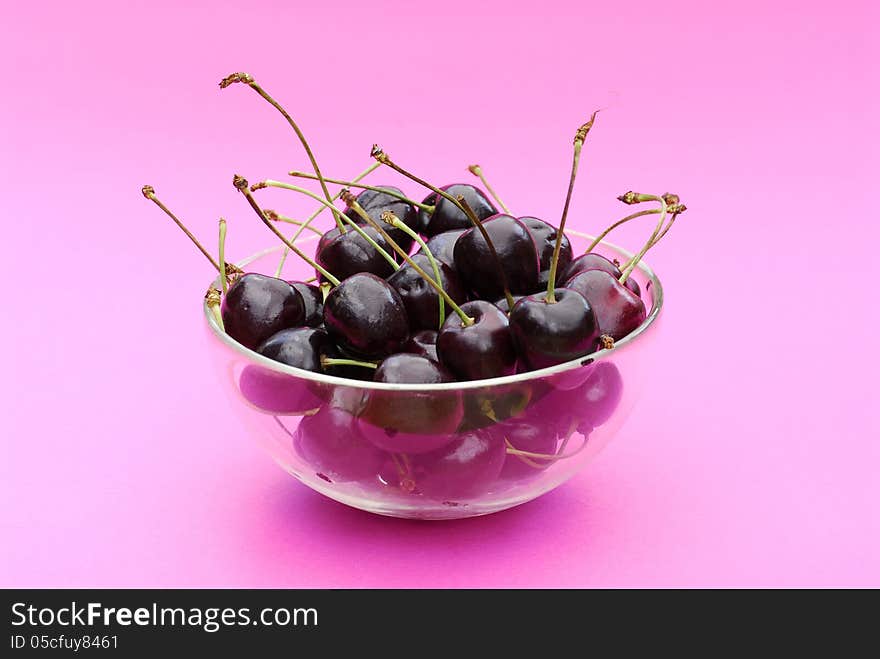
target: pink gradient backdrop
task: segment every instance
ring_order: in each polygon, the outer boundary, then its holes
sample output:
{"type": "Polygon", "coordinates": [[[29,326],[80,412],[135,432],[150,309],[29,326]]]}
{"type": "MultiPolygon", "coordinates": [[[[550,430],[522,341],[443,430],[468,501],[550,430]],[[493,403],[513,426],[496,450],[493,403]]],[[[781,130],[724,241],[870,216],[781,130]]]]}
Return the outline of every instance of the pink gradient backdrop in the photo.
{"type": "MultiPolygon", "coordinates": [[[[878,181],[877,125],[876,2],[737,2],[537,3],[451,2],[302,3],[2,3],[0,121],[0,213],[7,285],[3,288],[0,495],[0,586],[880,586],[880,424],[877,401],[877,212],[868,204],[878,181]],[[573,482],[533,503],[486,518],[447,523],[416,523],[373,517],[323,499],[284,474],[243,434],[216,385],[204,345],[200,301],[211,271],[181,235],[138,192],[148,182],[213,246],[218,216],[229,218],[231,255],[244,256],[273,241],[229,184],[233,171],[257,179],[308,165],[293,136],[277,114],[244,87],[219,91],[218,79],[234,70],[250,71],[292,111],[308,134],[325,172],[348,176],[364,168],[372,142],[437,182],[470,179],[463,167],[478,160],[513,210],[558,219],[567,178],[573,130],[597,107],[604,108],[587,146],[572,215],[575,227],[596,231],[622,212],[614,197],[627,189],[679,192],[691,209],[650,260],[665,282],[668,297],[657,377],[621,436],[573,482]]],[[[635,246],[648,229],[643,225],[621,232],[617,241],[635,246]]]]}

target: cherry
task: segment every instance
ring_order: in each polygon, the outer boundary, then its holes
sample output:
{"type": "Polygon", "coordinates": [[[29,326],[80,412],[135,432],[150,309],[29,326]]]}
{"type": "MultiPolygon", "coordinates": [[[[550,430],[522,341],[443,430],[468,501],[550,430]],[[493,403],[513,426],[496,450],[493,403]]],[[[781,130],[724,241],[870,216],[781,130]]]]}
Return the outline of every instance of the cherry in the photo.
{"type": "Polygon", "coordinates": [[[578,429],[582,432],[587,432],[606,423],[617,408],[621,400],[623,391],[623,380],[617,366],[608,360],[601,360],[587,367],[590,371],[590,375],[582,387],[574,392],[576,399],[574,407],[578,413],[579,422],[578,429]]]}
{"type": "Polygon", "coordinates": [[[331,482],[342,482],[363,480],[375,476],[379,471],[385,459],[385,455],[373,445],[365,440],[358,430],[354,417],[346,410],[328,404],[313,415],[304,417],[295,431],[293,445],[298,455],[315,469],[318,476],[331,482]]]}
{"type": "Polygon", "coordinates": [[[300,378],[281,373],[256,365],[248,365],[243,369],[238,382],[239,389],[243,397],[261,411],[277,415],[302,414],[320,407],[324,403],[315,387],[300,378]]]}
{"type": "Polygon", "coordinates": [[[595,314],[584,296],[573,290],[560,288],[556,290],[554,302],[549,302],[543,293],[524,297],[515,305],[509,319],[511,331],[518,351],[528,365],[536,370],[575,359],[595,351],[599,344],[600,333],[595,314]]]}
{"type": "Polygon", "coordinates": [[[645,305],[641,298],[622,284],[614,275],[602,270],[588,270],[574,276],[567,284],[567,288],[576,291],[586,298],[594,312],[600,334],[605,334],[616,340],[620,340],[641,325],[647,317],[645,305]]]}
{"type": "Polygon", "coordinates": [[[455,264],[463,283],[483,299],[494,300],[504,294],[504,286],[498,274],[499,263],[512,293],[532,293],[537,285],[539,271],[538,256],[535,245],[527,228],[523,223],[509,215],[497,215],[481,222],[495,247],[498,257],[497,263],[480,231],[475,227],[464,232],[455,243],[454,252],[455,264]]]}
{"type": "MultiPolygon", "coordinates": [[[[546,289],[550,267],[557,237],[557,228],[538,218],[527,216],[518,218],[526,227],[531,235],[537,249],[541,274],[540,279],[544,284],[540,288],[546,289]]],[[[570,242],[563,234],[558,267],[561,272],[565,272],[565,269],[572,260],[573,252],[570,242]]]]}
{"type": "Polygon", "coordinates": [[[459,236],[465,232],[465,229],[455,229],[438,234],[430,238],[426,243],[428,248],[436,259],[454,268],[455,267],[454,254],[454,246],[459,236]]]}
{"type": "MultiPolygon", "coordinates": [[[[493,302],[493,304],[506,314],[509,312],[509,305],[506,297],[502,296],[493,302]]],[[[512,294],[511,297],[514,303],[514,304],[527,295],[521,294],[512,294]]]]}
{"type": "MultiPolygon", "coordinates": [[[[382,278],[389,276],[394,272],[394,268],[383,255],[379,252],[358,232],[350,229],[343,234],[337,226],[323,234],[316,249],[316,261],[327,270],[333,273],[338,279],[343,280],[356,273],[367,272],[382,278]]],[[[384,239],[374,228],[366,226],[361,229],[383,249],[387,250],[387,244],[384,239]]],[[[324,279],[319,271],[318,278],[324,279]]]]}
{"type": "MultiPolygon", "coordinates": [[[[358,427],[366,438],[381,449],[397,453],[417,454],[435,450],[451,441],[463,415],[463,409],[460,393],[456,391],[371,391],[366,398],[365,404],[358,420],[358,427]]],[[[426,357],[407,353],[399,353],[386,358],[376,370],[373,379],[377,382],[404,384],[434,384],[454,381],[454,377],[438,363],[426,357]]]]}
{"type": "MultiPolygon", "coordinates": [[[[440,323],[439,310],[439,294],[411,265],[405,264],[386,280],[400,294],[406,308],[411,330],[430,329],[437,329],[440,323]]],[[[440,284],[449,296],[458,303],[464,302],[466,298],[456,273],[452,268],[442,262],[438,262],[440,274],[440,284]]],[[[426,272],[432,273],[432,265],[426,255],[416,253],[411,259],[426,272]]]]}
{"type": "MultiPolygon", "coordinates": [[[[491,432],[516,449],[533,453],[547,455],[554,455],[557,448],[558,438],[555,432],[551,431],[541,422],[534,423],[533,422],[506,422],[493,427],[491,432]]],[[[525,459],[513,454],[508,454],[500,474],[501,479],[521,480],[536,476],[553,463],[553,461],[536,459],[525,459]]]]}
{"type": "Polygon", "coordinates": [[[509,329],[507,316],[491,303],[483,300],[475,300],[461,305],[461,310],[474,320],[473,324],[464,324],[458,316],[450,315],[440,332],[437,341],[437,351],[441,363],[461,380],[474,380],[514,374],[517,356],[509,329]]]}
{"type": "Polygon", "coordinates": [[[385,281],[370,273],[359,273],[351,276],[332,289],[324,304],[324,322],[329,333],[342,347],[353,355],[367,357],[381,357],[396,352],[409,337],[409,325],[404,303],[397,291],[385,281]]]}
{"type": "MultiPolygon", "coordinates": [[[[426,197],[423,203],[434,206],[434,210],[430,213],[424,209],[420,211],[420,225],[424,234],[431,237],[453,229],[466,229],[472,227],[472,223],[465,213],[448,199],[434,192],[426,197]]],[[[439,188],[454,198],[462,196],[474,212],[478,219],[483,220],[497,214],[498,210],[480,189],[470,184],[452,184],[439,188]]]]}
{"type": "Polygon", "coordinates": [[[464,398],[465,416],[460,427],[459,432],[490,427],[508,419],[521,416],[533,397],[538,382],[523,382],[503,385],[494,385],[490,387],[463,390],[462,394],[464,398]]]}
{"type": "Polygon", "coordinates": [[[426,497],[444,501],[481,495],[497,480],[505,462],[506,450],[503,440],[485,431],[475,430],[455,436],[452,442],[434,451],[409,457],[404,461],[397,480],[404,489],[414,489],[426,497]]]}
{"type": "Polygon", "coordinates": [[[274,334],[283,329],[302,325],[305,317],[305,304],[301,294],[287,281],[255,273],[249,273],[240,277],[229,289],[222,302],[221,313],[226,332],[234,339],[246,347],[253,349],[274,334]]]}
{"type": "Polygon", "coordinates": [[[255,351],[264,356],[287,365],[315,372],[322,372],[321,356],[335,351],[332,341],[328,333],[323,329],[307,327],[301,327],[282,330],[273,335],[259,345],[255,351]]]}
{"type": "Polygon", "coordinates": [[[323,295],[319,287],[304,282],[296,281],[289,281],[290,284],[299,292],[303,299],[304,303],[304,315],[303,324],[312,327],[317,327],[323,323],[323,295]]]}
{"type": "MultiPolygon", "coordinates": [[[[616,278],[620,278],[622,273],[619,267],[614,263],[605,257],[596,253],[590,252],[579,256],[571,260],[567,267],[563,272],[561,280],[567,283],[571,279],[578,274],[590,270],[601,270],[607,272],[616,278]]],[[[629,277],[624,285],[637,295],[640,296],[640,288],[637,282],[629,277]]]]}
{"type": "MultiPolygon", "coordinates": [[[[375,190],[363,190],[356,198],[358,203],[365,212],[376,221],[380,221],[381,214],[386,211],[392,212],[405,224],[416,231],[419,231],[419,218],[417,209],[413,206],[394,196],[375,190]]],[[[413,241],[406,233],[398,229],[390,229],[389,233],[399,245],[409,252],[412,247],[413,241]]],[[[359,224],[365,224],[362,218],[350,208],[345,211],[345,215],[359,224]]],[[[393,186],[377,186],[402,195],[402,191],[398,188],[393,186]]]]}
{"type": "Polygon", "coordinates": [[[439,332],[434,330],[422,330],[413,334],[404,346],[406,352],[423,356],[433,360],[439,362],[436,344],[439,332]]]}

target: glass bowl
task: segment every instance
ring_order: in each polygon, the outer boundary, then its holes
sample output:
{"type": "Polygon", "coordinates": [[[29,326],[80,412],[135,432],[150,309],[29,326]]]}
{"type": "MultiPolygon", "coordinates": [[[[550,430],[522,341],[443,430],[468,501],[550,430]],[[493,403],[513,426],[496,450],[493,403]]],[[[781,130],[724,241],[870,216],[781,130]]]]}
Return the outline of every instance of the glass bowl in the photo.
{"type": "MultiPolygon", "coordinates": [[[[280,466],[313,490],[349,506],[382,515],[423,519],[448,519],[482,515],[519,505],[554,489],[577,473],[617,434],[633,408],[652,371],[652,343],[663,301],[662,284],[644,261],[633,272],[648,310],[646,322],[612,348],[550,368],[487,380],[427,385],[400,385],[345,379],[298,369],[270,360],[240,345],[221,330],[206,305],[204,311],[210,343],[222,385],[247,428],[280,466]]],[[[274,273],[281,252],[280,246],[259,253],[237,264],[247,271],[274,273]]],[[[291,255],[284,276],[290,279],[307,279],[314,274],[304,262],[291,255]]],[[[593,250],[624,263],[632,254],[607,242],[593,250]]],[[[571,231],[569,235],[576,255],[585,249],[592,236],[571,231]]]]}

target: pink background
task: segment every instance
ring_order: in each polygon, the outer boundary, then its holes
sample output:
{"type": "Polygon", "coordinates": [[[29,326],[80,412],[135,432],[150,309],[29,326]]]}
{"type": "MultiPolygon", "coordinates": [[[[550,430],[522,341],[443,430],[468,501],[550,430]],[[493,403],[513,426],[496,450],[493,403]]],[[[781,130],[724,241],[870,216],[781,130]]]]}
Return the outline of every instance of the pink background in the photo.
{"type": "MultiPolygon", "coordinates": [[[[876,256],[880,222],[872,203],[878,179],[877,125],[876,2],[595,3],[452,2],[414,7],[411,2],[291,3],[3,3],[0,33],[0,196],[6,284],[2,299],[2,457],[0,469],[0,586],[880,586],[880,513],[876,256]],[[665,281],[668,298],[658,370],[649,390],[620,437],[575,480],[537,501],[491,517],[447,523],[416,523],[374,517],[323,499],[284,474],[247,438],[219,392],[204,344],[200,300],[212,271],[139,190],[147,182],[213,247],[218,216],[230,220],[230,256],[242,257],[273,242],[229,184],[233,171],[258,179],[309,165],[280,116],[244,87],[219,91],[218,79],[236,69],[251,72],[292,111],[309,136],[325,172],[347,177],[367,166],[372,142],[437,183],[471,179],[463,167],[478,160],[513,210],[558,221],[567,180],[573,131],[595,108],[604,108],[588,141],[572,213],[572,226],[595,232],[622,214],[614,197],[628,189],[679,192],[690,209],[649,260],[665,281]]],[[[640,224],[616,236],[623,244],[638,245],[649,228],[640,224]]],[[[299,214],[313,205],[296,202],[288,210],[299,214]]]]}

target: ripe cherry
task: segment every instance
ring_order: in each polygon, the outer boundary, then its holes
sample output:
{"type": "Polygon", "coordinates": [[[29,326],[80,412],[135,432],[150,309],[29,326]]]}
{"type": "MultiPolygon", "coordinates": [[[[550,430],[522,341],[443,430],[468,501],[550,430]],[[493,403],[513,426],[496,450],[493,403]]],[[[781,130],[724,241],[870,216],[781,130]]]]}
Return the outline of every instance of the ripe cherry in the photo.
{"type": "MultiPolygon", "coordinates": [[[[572,259],[565,270],[561,270],[562,274],[560,280],[566,283],[579,273],[591,270],[601,270],[607,272],[616,278],[620,278],[622,273],[620,269],[615,263],[603,256],[593,252],[582,254],[572,259]]],[[[640,297],[640,288],[637,282],[631,277],[626,280],[625,286],[640,297]]]]}
{"type": "Polygon", "coordinates": [[[313,415],[304,417],[295,431],[293,445],[297,454],[313,468],[318,476],[328,482],[343,482],[363,480],[374,477],[379,471],[385,459],[385,455],[361,435],[354,418],[348,411],[328,404],[313,415]]]}
{"type": "Polygon", "coordinates": [[[324,320],[327,330],[343,349],[358,357],[381,357],[397,352],[409,336],[409,324],[403,300],[394,288],[385,281],[370,273],[359,273],[349,277],[332,289],[324,303],[324,320]]]}
{"type": "Polygon", "coordinates": [[[421,330],[412,335],[403,348],[406,352],[423,356],[433,360],[439,362],[436,344],[439,332],[435,330],[421,330]]]}
{"type": "MultiPolygon", "coordinates": [[[[391,211],[405,224],[416,231],[419,231],[419,217],[417,209],[413,206],[394,196],[373,190],[365,190],[356,196],[357,202],[366,213],[377,222],[381,221],[381,214],[386,211],[391,211]]],[[[407,234],[398,229],[389,229],[389,233],[395,241],[407,251],[411,249],[413,241],[407,234]]],[[[350,208],[345,211],[345,215],[360,225],[365,224],[364,220],[350,208]]],[[[398,188],[393,186],[376,186],[403,195],[402,191],[398,188]]]]}
{"type": "Polygon", "coordinates": [[[534,291],[537,284],[539,271],[538,254],[530,233],[523,223],[508,215],[497,215],[482,222],[483,226],[490,237],[498,256],[497,263],[481,233],[474,227],[464,232],[455,243],[454,254],[456,269],[462,278],[462,283],[483,299],[494,300],[504,294],[504,287],[498,273],[499,262],[512,293],[528,294],[534,291]]]}
{"type": "MultiPolygon", "coordinates": [[[[316,251],[316,261],[342,281],[354,274],[364,272],[371,273],[381,278],[389,277],[394,271],[394,267],[359,233],[349,228],[345,233],[341,233],[338,227],[334,227],[325,233],[319,241],[316,251]]],[[[366,226],[361,229],[383,249],[388,250],[384,239],[374,228],[366,226]]],[[[318,272],[319,278],[323,281],[323,276],[318,272]]]]}
{"type": "Polygon", "coordinates": [[[298,281],[289,281],[290,284],[299,292],[303,299],[304,305],[304,315],[303,324],[310,327],[317,327],[323,323],[323,295],[319,287],[306,283],[298,281]]]}
{"type": "Polygon", "coordinates": [[[588,270],[574,276],[567,284],[568,288],[581,294],[588,302],[594,313],[600,334],[608,335],[616,341],[621,339],[640,326],[647,317],[646,309],[642,299],[622,284],[614,275],[602,270],[588,270]]]}
{"type": "Polygon", "coordinates": [[[226,332],[237,341],[248,348],[253,349],[274,334],[285,328],[302,326],[305,318],[305,305],[301,294],[287,281],[259,274],[251,273],[242,276],[230,287],[222,302],[221,313],[226,332]]]}
{"type": "MultiPolygon", "coordinates": [[[[439,326],[439,294],[411,265],[405,264],[386,280],[400,294],[406,308],[411,330],[432,329],[436,330],[439,326]]],[[[457,274],[452,268],[442,262],[438,262],[440,273],[440,284],[449,296],[458,303],[464,302],[466,298],[457,274]]],[[[414,254],[411,259],[427,273],[433,274],[432,265],[426,255],[414,254]]]]}
{"type": "MultiPolygon", "coordinates": [[[[557,228],[538,218],[528,216],[518,218],[527,228],[535,243],[538,254],[540,271],[539,284],[544,284],[536,290],[546,289],[548,281],[549,271],[557,237],[557,228]]],[[[573,254],[572,247],[567,237],[563,235],[559,256],[558,270],[563,273],[571,261],[573,254]]]]}
{"type": "Polygon", "coordinates": [[[459,236],[465,232],[465,229],[455,229],[438,234],[430,238],[426,243],[428,248],[436,259],[454,268],[455,267],[454,254],[454,246],[459,236]]]}
{"type": "Polygon", "coordinates": [[[466,324],[456,315],[449,316],[439,334],[437,341],[437,351],[441,363],[461,380],[472,380],[497,377],[513,374],[516,367],[517,357],[509,327],[507,316],[491,303],[483,300],[475,300],[461,305],[462,311],[474,320],[473,324],[466,324]]]}
{"type": "MultiPolygon", "coordinates": [[[[444,232],[456,229],[466,229],[472,227],[472,223],[465,213],[455,206],[450,200],[440,196],[436,192],[427,196],[423,203],[434,206],[433,212],[420,210],[420,224],[425,235],[432,237],[444,232]]],[[[498,213],[497,209],[480,189],[470,184],[453,184],[439,188],[454,198],[462,196],[475,213],[478,219],[482,220],[498,213]]]]}

